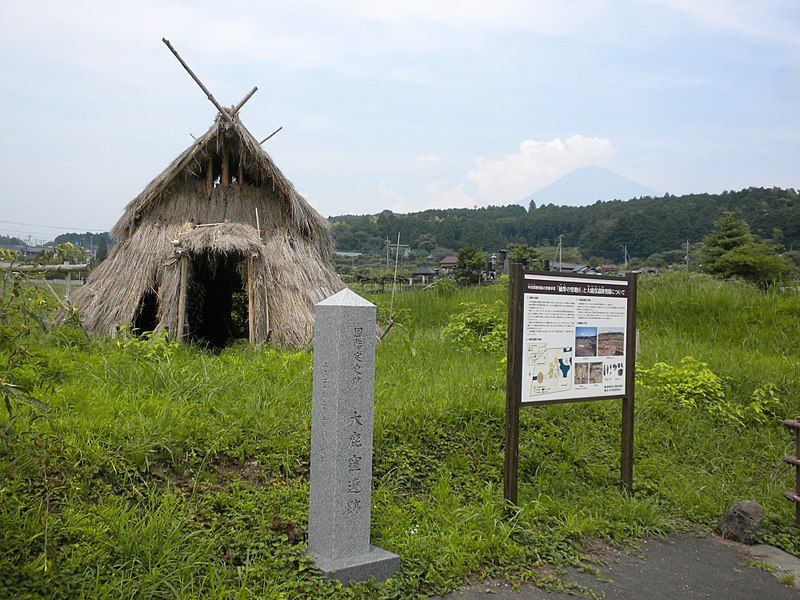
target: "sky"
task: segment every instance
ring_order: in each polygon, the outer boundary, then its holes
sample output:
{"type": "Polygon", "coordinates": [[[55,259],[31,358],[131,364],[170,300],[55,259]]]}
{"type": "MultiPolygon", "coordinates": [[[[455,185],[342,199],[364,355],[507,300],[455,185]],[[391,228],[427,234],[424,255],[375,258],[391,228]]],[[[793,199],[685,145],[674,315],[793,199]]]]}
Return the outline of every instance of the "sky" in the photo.
{"type": "Polygon", "coordinates": [[[0,203],[0,234],[47,240],[64,231],[108,231],[138,192],[213,122],[216,111],[160,40],[166,36],[223,105],[236,104],[255,84],[260,89],[239,113],[244,123],[259,140],[281,125],[284,129],[263,145],[281,169],[320,213],[330,215],[513,204],[574,169],[592,164],[607,167],[648,187],[673,194],[712,192],[755,186],[800,186],[800,3],[795,0],[526,0],[496,0],[268,1],[114,2],[4,0],[0,40],[0,171],[6,184],[0,203]]]}

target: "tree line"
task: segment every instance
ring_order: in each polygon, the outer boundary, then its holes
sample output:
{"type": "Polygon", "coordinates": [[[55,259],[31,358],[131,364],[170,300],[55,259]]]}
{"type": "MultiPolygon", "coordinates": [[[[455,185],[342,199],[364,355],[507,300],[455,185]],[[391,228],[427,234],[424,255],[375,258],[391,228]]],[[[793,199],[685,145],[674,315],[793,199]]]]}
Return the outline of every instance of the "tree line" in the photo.
{"type": "Polygon", "coordinates": [[[375,215],[354,216],[349,214],[330,218],[339,251],[379,252],[387,239],[394,241],[399,231],[404,242],[417,249],[433,252],[438,249],[454,251],[467,245],[490,250],[505,248],[514,243],[535,246],[556,245],[561,235],[565,245],[577,246],[586,260],[593,257],[611,260],[621,260],[624,245],[631,257],[642,258],[679,249],[688,241],[696,243],[712,230],[715,222],[726,213],[733,213],[745,221],[753,235],[791,250],[800,250],[800,201],[794,189],[750,187],[739,191],[727,191],[720,194],[691,194],[679,196],[645,197],[624,201],[599,201],[589,206],[575,207],[531,204],[527,210],[520,205],[494,206],[472,209],[445,209],[399,214],[387,210],[375,215]]]}

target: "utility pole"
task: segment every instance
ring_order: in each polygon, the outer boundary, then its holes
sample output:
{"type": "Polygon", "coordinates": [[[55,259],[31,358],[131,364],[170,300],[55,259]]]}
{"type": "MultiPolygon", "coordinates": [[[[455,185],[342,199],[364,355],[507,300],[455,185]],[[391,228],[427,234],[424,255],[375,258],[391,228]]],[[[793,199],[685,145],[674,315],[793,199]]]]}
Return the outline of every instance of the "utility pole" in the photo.
{"type": "Polygon", "coordinates": [[[686,246],[686,250],[685,259],[687,273],[689,270],[689,248],[690,246],[688,238],[685,245],[686,246]]]}
{"type": "Polygon", "coordinates": [[[627,246],[626,244],[622,244],[624,253],[623,259],[624,257],[624,267],[627,271],[629,259],[630,258],[628,253],[627,246]]]}
{"type": "Polygon", "coordinates": [[[559,234],[558,239],[558,244],[554,258],[558,263],[558,271],[561,272],[562,270],[562,260],[563,256],[562,249],[562,242],[563,234],[559,234]]]}

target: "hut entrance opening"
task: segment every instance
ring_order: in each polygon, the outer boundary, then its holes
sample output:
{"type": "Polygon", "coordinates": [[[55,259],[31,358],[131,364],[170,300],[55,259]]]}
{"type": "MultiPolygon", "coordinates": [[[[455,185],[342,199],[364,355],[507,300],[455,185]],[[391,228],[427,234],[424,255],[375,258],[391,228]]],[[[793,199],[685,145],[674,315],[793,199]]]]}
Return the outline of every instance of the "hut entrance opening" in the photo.
{"type": "Polygon", "coordinates": [[[187,294],[187,332],[190,339],[198,343],[217,349],[223,348],[235,340],[242,338],[247,339],[249,334],[248,325],[249,320],[248,307],[246,258],[240,253],[222,254],[206,251],[192,256],[187,294]]]}
{"type": "Polygon", "coordinates": [[[151,290],[144,293],[141,298],[134,318],[133,327],[133,331],[137,334],[154,331],[159,319],[159,310],[157,290],[151,290]]]}

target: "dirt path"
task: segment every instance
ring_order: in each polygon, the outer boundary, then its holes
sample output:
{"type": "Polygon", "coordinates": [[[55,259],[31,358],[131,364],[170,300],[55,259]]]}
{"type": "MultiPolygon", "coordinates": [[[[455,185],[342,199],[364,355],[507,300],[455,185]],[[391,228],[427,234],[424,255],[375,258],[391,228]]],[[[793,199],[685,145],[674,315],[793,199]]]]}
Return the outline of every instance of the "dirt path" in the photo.
{"type": "MultiPolygon", "coordinates": [[[[800,596],[797,589],[783,584],[775,575],[749,566],[755,559],[747,553],[746,547],[724,541],[714,537],[697,537],[683,535],[661,540],[644,541],[638,549],[626,552],[614,549],[608,551],[600,558],[605,564],[598,565],[599,569],[610,582],[602,581],[591,575],[576,571],[569,572],[569,580],[584,586],[601,598],[612,600],[670,600],[681,599],[770,600],[798,600],[800,596]]],[[[445,596],[449,600],[470,600],[486,598],[525,600],[574,600],[576,596],[561,592],[550,593],[528,586],[514,590],[507,584],[500,582],[484,582],[445,596]]]]}

